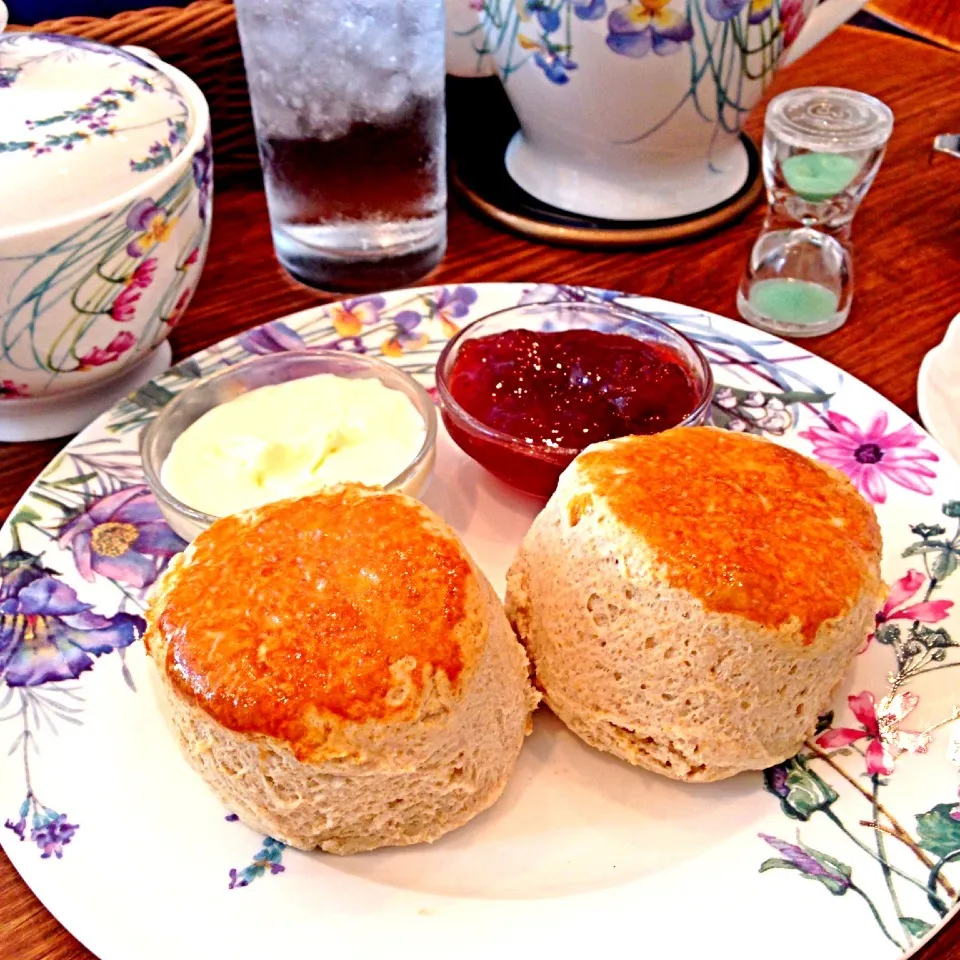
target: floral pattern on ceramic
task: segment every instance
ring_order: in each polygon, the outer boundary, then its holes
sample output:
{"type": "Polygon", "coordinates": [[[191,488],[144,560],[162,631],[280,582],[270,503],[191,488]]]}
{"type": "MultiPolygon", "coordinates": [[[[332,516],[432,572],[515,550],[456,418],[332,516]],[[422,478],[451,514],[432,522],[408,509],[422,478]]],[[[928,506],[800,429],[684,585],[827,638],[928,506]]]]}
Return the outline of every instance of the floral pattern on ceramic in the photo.
{"type": "Polygon", "coordinates": [[[284,872],[286,868],[281,862],[285,844],[270,837],[265,837],[260,848],[254,855],[248,865],[240,869],[231,868],[229,872],[229,881],[228,888],[232,890],[238,888],[246,887],[255,880],[265,875],[276,875],[284,872]]]}
{"type": "Polygon", "coordinates": [[[190,107],[174,81],[153,64],[123,50],[71,37],[24,33],[0,35],[0,203],[5,211],[4,226],[23,226],[38,218],[35,197],[40,195],[59,217],[105,201],[140,184],[149,173],[170,163],[184,150],[191,131],[190,107]]]}
{"type": "Polygon", "coordinates": [[[208,139],[181,174],[154,195],[133,201],[113,213],[81,223],[45,230],[19,240],[15,254],[0,246],[0,374],[0,403],[68,389],[110,376],[133,359],[154,349],[180,320],[195,289],[209,240],[211,205],[211,147],[208,139]]]}
{"type": "Polygon", "coordinates": [[[903,686],[931,673],[960,666],[953,654],[960,646],[944,626],[930,627],[949,618],[955,601],[933,598],[956,569],[960,555],[960,499],[943,503],[941,517],[953,528],[949,536],[943,523],[912,525],[914,541],[903,550],[903,558],[922,556],[925,570],[912,569],[895,582],[878,617],[873,639],[893,653],[894,663],[881,697],[866,689],[847,697],[848,719],[838,726],[832,713],[821,719],[821,728],[795,758],[765,771],[766,788],[780,799],[782,811],[791,819],[806,822],[820,812],[834,828],[834,849],[844,860],[806,846],[796,831],[796,844],[763,833],[759,836],[782,855],[763,861],[759,870],[788,869],[821,883],[835,897],[851,892],[862,900],[883,936],[901,951],[913,948],[947,913],[957,898],[957,888],[945,875],[945,867],[960,860],[960,802],[953,798],[915,815],[916,829],[912,832],[885,806],[884,797],[902,755],[925,755],[931,748],[935,731],[960,719],[960,708],[954,707],[949,713],[918,729],[905,727],[920,706],[920,697],[903,686]],[[885,889],[884,903],[854,883],[854,869],[846,863],[852,846],[868,856],[862,868],[879,872],[885,889]],[[832,810],[840,799],[839,785],[851,788],[862,809],[861,820],[840,820],[832,810]],[[911,865],[896,863],[888,849],[892,844],[913,854],[911,865]],[[922,899],[913,894],[909,911],[905,905],[907,896],[920,891],[922,899]]]}
{"type": "Polygon", "coordinates": [[[928,448],[924,434],[909,423],[896,431],[888,431],[888,417],[885,411],[879,411],[866,429],[862,429],[849,418],[837,413],[829,413],[822,424],[813,426],[800,435],[813,443],[815,456],[847,473],[864,496],[873,503],[884,503],[887,497],[887,482],[894,483],[927,496],[933,491],[928,481],[937,476],[933,466],[939,459],[938,455],[928,448]]]}
{"type": "Polygon", "coordinates": [[[694,0],[632,0],[608,7],[607,0],[524,0],[482,0],[483,33],[478,31],[478,55],[504,54],[503,76],[505,80],[532,61],[553,84],[567,84],[570,71],[577,69],[571,19],[603,22],[606,47],[616,55],[639,59],[651,54],[663,57],[689,51],[692,90],[684,95],[697,97],[700,85],[712,82],[717,86],[715,97],[719,104],[733,107],[736,130],[746,110],[738,109],[736,83],[742,87],[744,79],[768,81],[781,51],[790,45],[804,22],[803,0],[703,0],[702,7],[694,0]],[[702,61],[692,41],[696,35],[706,51],[702,61]],[[751,57],[761,53],[759,72],[751,68],[751,57]],[[784,19],[791,18],[789,35],[784,19]]]}
{"type": "MultiPolygon", "coordinates": [[[[458,45],[471,40],[478,63],[492,58],[522,127],[505,154],[506,169],[519,186],[539,200],[568,211],[611,220],[658,220],[695,214],[730,199],[748,180],[748,157],[740,138],[745,117],[758,101],[816,5],[816,0],[481,0],[473,29],[455,31],[458,45]]],[[[838,26],[843,10],[819,10],[816,34],[836,11],[838,26]]]]}
{"type": "MultiPolygon", "coordinates": [[[[739,324],[670,304],[574,286],[506,284],[431,288],[356,298],[266,323],[183,362],[127,399],[66,448],[34,484],[0,534],[0,737],[10,735],[11,759],[0,759],[0,787],[10,799],[2,839],[21,870],[29,863],[17,854],[18,840],[36,861],[99,855],[84,844],[92,808],[82,817],[68,816],[76,798],[62,780],[59,795],[48,795],[64,750],[85,754],[84,716],[105,696],[141,699],[127,664],[136,657],[146,591],[182,544],[166,527],[144,484],[137,446],[139,429],[172,397],[200,377],[253,355],[303,348],[360,350],[387,357],[432,388],[434,366],[445,341],[462,324],[519,302],[568,301],[613,302],[667,321],[696,340],[711,362],[717,383],[712,414],[716,426],[764,435],[814,456],[830,431],[842,425],[850,442],[876,443],[896,462],[896,451],[936,451],[892,406],[804,350],[739,324]],[[48,753],[60,738],[70,745],[48,753]]],[[[797,902],[814,911],[819,900],[803,893],[820,887],[844,902],[842,922],[852,927],[863,955],[884,956],[913,948],[936,928],[956,901],[960,879],[960,712],[949,672],[960,666],[956,628],[960,551],[960,502],[945,491],[960,493],[960,473],[948,463],[926,455],[916,460],[926,473],[884,478],[886,499],[876,502],[886,545],[883,570],[892,588],[835,706],[797,756],[764,772],[759,800],[736,856],[726,852],[737,836],[724,839],[724,884],[738,885],[759,869],[765,885],[786,884],[774,897],[787,919],[797,902]],[[794,878],[815,881],[794,888],[794,878]]],[[[275,840],[223,825],[240,839],[217,835],[216,850],[227,845],[237,858],[220,866],[226,887],[257,897],[253,880],[286,873],[288,880],[310,885],[319,866],[275,840]]],[[[181,872],[197,853],[185,840],[183,848],[163,851],[181,872]]],[[[199,826],[203,836],[218,831],[213,814],[199,826]]],[[[800,941],[794,951],[781,944],[781,956],[805,956],[800,941]]],[[[838,458],[831,446],[818,451],[828,463],[838,458]]],[[[56,914],[56,896],[44,896],[56,914]]]]}

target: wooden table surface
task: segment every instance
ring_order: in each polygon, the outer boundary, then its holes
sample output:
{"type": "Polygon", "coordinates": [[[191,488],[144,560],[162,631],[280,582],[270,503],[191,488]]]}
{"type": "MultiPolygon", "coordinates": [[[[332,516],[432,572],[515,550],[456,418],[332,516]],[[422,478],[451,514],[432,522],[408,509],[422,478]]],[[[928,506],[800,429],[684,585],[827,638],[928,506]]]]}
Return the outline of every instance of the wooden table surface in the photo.
{"type": "Polygon", "coordinates": [[[960,52],[960,4],[955,0],[871,0],[864,9],[883,20],[908,32],[921,36],[930,41],[960,52]]]}
{"type": "MultiPolygon", "coordinates": [[[[936,133],[960,128],[960,58],[955,53],[848,26],[778,77],[772,92],[812,84],[835,84],[861,89],[885,100],[895,112],[896,124],[883,167],[854,224],[856,291],[851,317],[841,331],[803,344],[868,383],[911,415],[916,417],[916,376],[922,356],[940,340],[950,318],[960,311],[960,164],[943,157],[929,164],[930,145],[936,133]]],[[[452,197],[449,224],[449,254],[434,278],[439,284],[493,281],[539,281],[597,285],[681,301],[703,309],[735,317],[735,294],[740,272],[762,221],[758,207],[744,221],[713,236],[659,250],[609,253],[553,248],[512,236],[482,222],[452,197]]],[[[318,303],[318,295],[287,280],[273,257],[263,194],[257,185],[234,185],[216,197],[212,245],[204,276],[188,315],[171,337],[176,360],[254,324],[318,303]]],[[[78,960],[92,957],[38,902],[0,852],[0,959],[9,960],[78,960]]],[[[65,441],[0,445],[0,521],[65,441]]],[[[946,960],[960,956],[960,923],[954,923],[915,955],[921,960],[946,960]]],[[[747,129],[756,136],[762,128],[762,107],[753,114],[747,129]]]]}

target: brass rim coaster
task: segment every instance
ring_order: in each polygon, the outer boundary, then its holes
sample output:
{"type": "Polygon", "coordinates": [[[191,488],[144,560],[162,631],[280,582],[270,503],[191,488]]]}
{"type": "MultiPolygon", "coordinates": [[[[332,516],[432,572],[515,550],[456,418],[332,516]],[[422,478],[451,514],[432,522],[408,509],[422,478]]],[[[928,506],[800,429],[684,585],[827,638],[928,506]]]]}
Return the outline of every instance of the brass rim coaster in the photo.
{"type": "Polygon", "coordinates": [[[744,215],[756,202],[763,189],[759,152],[747,134],[740,134],[748,155],[748,175],[740,190],[726,201],[694,214],[661,220],[617,221],[590,217],[556,208],[533,197],[515,183],[506,170],[504,155],[509,138],[494,137],[478,138],[452,160],[452,181],[460,193],[483,214],[514,231],[541,241],[578,247],[615,248],[664,244],[710,232],[744,215]]]}

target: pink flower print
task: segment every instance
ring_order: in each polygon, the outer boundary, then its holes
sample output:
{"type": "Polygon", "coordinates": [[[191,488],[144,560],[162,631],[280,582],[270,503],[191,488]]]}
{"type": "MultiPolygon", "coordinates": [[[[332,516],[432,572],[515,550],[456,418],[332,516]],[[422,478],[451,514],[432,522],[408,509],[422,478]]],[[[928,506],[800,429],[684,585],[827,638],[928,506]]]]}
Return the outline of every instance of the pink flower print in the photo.
{"type": "Polygon", "coordinates": [[[781,25],[783,32],[783,48],[785,49],[792,45],[797,38],[805,23],[805,16],[803,0],[782,0],[781,7],[781,25]]]}
{"type": "Polygon", "coordinates": [[[199,247],[194,247],[183,262],[182,267],[184,269],[197,263],[200,251],[199,247]]]}
{"type": "Polygon", "coordinates": [[[954,602],[950,600],[925,601],[905,606],[904,603],[915,595],[927,579],[921,571],[911,570],[894,584],[882,609],[876,618],[878,624],[893,619],[902,619],[927,623],[937,623],[946,618],[954,602]]]}
{"type": "Polygon", "coordinates": [[[885,696],[878,706],[873,693],[865,691],[847,698],[850,709],[862,728],[834,728],[826,731],[816,738],[815,742],[820,747],[827,750],[845,747],[865,738],[869,741],[865,753],[867,775],[889,775],[893,773],[895,759],[904,752],[924,753],[930,742],[929,733],[901,730],[898,725],[916,706],[919,701],[917,696],[906,691],[885,696]]]}
{"type": "Polygon", "coordinates": [[[171,328],[178,324],[186,310],[187,305],[193,293],[193,289],[189,287],[182,291],[176,302],[173,312],[167,321],[166,321],[171,328]]]}
{"type": "Polygon", "coordinates": [[[924,623],[937,623],[945,619],[953,605],[953,601],[949,600],[923,601],[908,605],[904,605],[920,590],[927,578],[921,571],[912,570],[894,583],[883,607],[875,616],[875,632],[869,635],[859,653],[865,652],[878,628],[887,621],[899,619],[924,623]]]}
{"type": "Polygon", "coordinates": [[[81,369],[103,365],[115,362],[121,355],[129,350],[137,342],[135,337],[130,331],[120,331],[110,342],[106,347],[95,347],[79,359],[81,369]]]}
{"type": "Polygon", "coordinates": [[[28,389],[26,384],[18,384],[9,379],[0,380],[0,401],[8,399],[18,399],[28,397],[28,389]]]}
{"type": "Polygon", "coordinates": [[[134,318],[136,310],[136,304],[141,295],[141,290],[131,284],[124,287],[113,302],[110,311],[110,315],[116,322],[129,322],[134,318]]]}
{"type": "Polygon", "coordinates": [[[813,454],[819,459],[845,472],[865,497],[873,503],[884,503],[887,498],[886,480],[923,495],[930,495],[933,491],[926,478],[936,478],[936,473],[922,461],[938,462],[937,454],[920,446],[926,438],[917,428],[910,424],[887,434],[888,417],[885,411],[878,412],[867,429],[863,430],[847,417],[832,411],[826,415],[826,421],[800,433],[801,437],[812,442],[814,446],[813,454]]]}
{"type": "Polygon", "coordinates": [[[138,265],[135,269],[128,282],[128,286],[145,289],[149,286],[153,279],[157,268],[157,258],[148,258],[138,265]]]}

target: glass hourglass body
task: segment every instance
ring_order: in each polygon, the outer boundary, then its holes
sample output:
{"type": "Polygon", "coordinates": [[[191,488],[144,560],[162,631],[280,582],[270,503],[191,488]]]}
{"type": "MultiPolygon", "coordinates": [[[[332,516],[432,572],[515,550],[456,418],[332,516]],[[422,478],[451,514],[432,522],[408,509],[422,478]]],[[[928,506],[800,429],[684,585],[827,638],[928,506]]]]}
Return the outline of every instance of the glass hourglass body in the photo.
{"type": "Polygon", "coordinates": [[[841,88],[814,87],[790,91],[775,98],[767,109],[763,146],[763,170],[769,204],[762,231],[754,245],[738,291],[738,310],[749,323],[774,333],[796,337],[822,335],[841,327],[849,314],[853,292],[853,251],[850,228],[855,214],[877,174],[892,127],[892,113],[882,102],[865,94],[841,88]]]}

